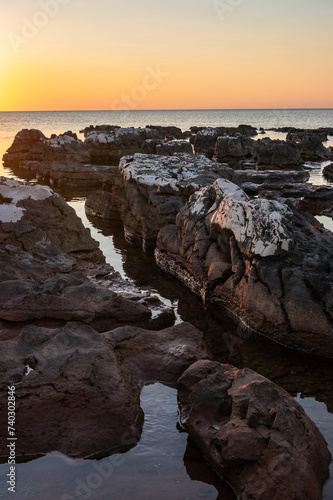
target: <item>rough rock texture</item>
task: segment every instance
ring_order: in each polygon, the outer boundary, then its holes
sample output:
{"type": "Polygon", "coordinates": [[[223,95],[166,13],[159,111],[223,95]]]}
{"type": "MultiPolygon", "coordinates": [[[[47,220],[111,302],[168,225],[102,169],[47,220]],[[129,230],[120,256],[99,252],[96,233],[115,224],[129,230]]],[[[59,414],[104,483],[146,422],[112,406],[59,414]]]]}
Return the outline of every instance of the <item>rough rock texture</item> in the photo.
{"type": "Polygon", "coordinates": [[[219,179],[213,185],[202,189],[193,195],[177,217],[176,224],[164,227],[158,235],[158,249],[155,253],[157,261],[161,268],[181,279],[206,300],[212,300],[217,304],[222,303],[237,313],[253,329],[287,346],[316,355],[333,358],[333,234],[322,227],[312,215],[296,211],[287,205],[275,200],[251,199],[237,186],[227,181],[219,179]]]}
{"type": "Polygon", "coordinates": [[[247,136],[239,135],[235,137],[223,136],[218,138],[216,142],[214,155],[213,159],[220,162],[233,161],[246,158],[247,157],[255,157],[255,149],[256,141],[247,136]]]}
{"type": "Polygon", "coordinates": [[[30,130],[24,129],[16,135],[12,145],[7,151],[3,158],[4,166],[11,169],[16,174],[22,174],[25,176],[32,176],[36,177],[38,181],[61,188],[97,188],[101,186],[103,178],[107,170],[106,168],[90,164],[90,156],[86,145],[81,140],[75,139],[74,134],[54,136],[49,140],[40,130],[30,130]]]}
{"type": "Polygon", "coordinates": [[[194,149],[196,154],[203,154],[210,159],[214,156],[217,139],[222,136],[232,136],[234,137],[240,134],[245,136],[252,137],[257,135],[257,130],[253,127],[249,125],[240,125],[237,127],[218,127],[214,128],[206,127],[191,127],[191,131],[197,133],[194,142],[194,149]]]}
{"type": "Polygon", "coordinates": [[[122,156],[127,155],[132,155],[140,151],[144,143],[147,139],[160,139],[160,136],[157,130],[146,128],[116,128],[110,132],[100,131],[94,131],[86,133],[86,138],[85,143],[89,152],[91,162],[100,165],[116,165],[122,156]]]}
{"type": "Polygon", "coordinates": [[[177,139],[181,139],[183,138],[183,134],[182,130],[178,127],[174,126],[169,126],[151,125],[147,125],[146,128],[157,130],[161,139],[172,138],[177,139]]]}
{"type": "Polygon", "coordinates": [[[154,154],[167,156],[171,156],[177,153],[181,153],[193,155],[193,150],[191,144],[187,141],[168,141],[152,139],[147,139],[143,144],[141,150],[142,154],[154,154]]]}
{"type": "Polygon", "coordinates": [[[105,181],[104,192],[98,192],[87,199],[86,206],[87,214],[113,218],[117,209],[124,224],[125,236],[128,241],[134,244],[141,245],[145,250],[155,248],[157,232],[165,225],[174,222],[180,209],[197,189],[210,184],[219,177],[233,179],[237,174],[231,169],[223,165],[213,162],[202,156],[178,155],[170,157],[137,154],[132,157],[123,157],[120,162],[118,172],[113,172],[105,181]]]}
{"type": "Polygon", "coordinates": [[[104,258],[97,242],[92,239],[89,230],[85,228],[73,209],[68,206],[62,197],[56,194],[48,187],[0,178],[0,319],[15,322],[41,319],[70,320],[79,320],[92,324],[99,329],[106,330],[124,324],[131,324],[152,328],[167,326],[173,323],[173,313],[152,296],[145,296],[122,280],[112,267],[104,263],[104,258]]]}
{"type": "Polygon", "coordinates": [[[309,161],[321,161],[329,159],[331,155],[330,151],[323,145],[323,141],[327,141],[328,137],[326,132],[311,133],[305,132],[289,132],[287,135],[287,141],[295,141],[303,159],[309,161]]]}
{"type": "Polygon", "coordinates": [[[330,163],[332,164],[326,166],[323,170],[323,174],[329,181],[333,181],[333,163],[330,163]]]}
{"type": "Polygon", "coordinates": [[[181,423],[200,449],[209,463],[234,489],[241,500],[321,500],[323,484],[329,475],[329,464],[331,457],[324,439],[315,425],[307,416],[302,408],[288,393],[257,373],[249,369],[240,370],[230,365],[223,365],[216,362],[199,361],[190,367],[178,381],[178,394],[181,416],[181,423]]]}
{"type": "Polygon", "coordinates": [[[285,169],[294,170],[301,167],[303,160],[300,153],[297,148],[295,143],[278,140],[272,140],[268,138],[257,140],[256,150],[257,162],[259,166],[268,167],[266,166],[273,167],[280,169],[285,169]]]}
{"type": "MultiPolygon", "coordinates": [[[[17,338],[0,343],[1,366],[0,371],[2,401],[7,400],[7,387],[14,383],[16,387],[16,456],[22,460],[56,450],[72,457],[85,457],[99,454],[106,456],[115,451],[124,451],[136,444],[140,437],[143,420],[143,413],[140,407],[140,391],[143,383],[157,380],[169,384],[175,383],[187,367],[195,361],[205,357],[202,334],[187,322],[159,332],[126,326],[109,332],[99,333],[83,323],[66,323],[63,328],[49,329],[32,326],[25,327],[17,338]]],[[[0,415],[2,436],[7,435],[7,408],[1,404],[0,415]]],[[[8,452],[5,440],[1,440],[0,456],[7,462],[8,452]]]]}

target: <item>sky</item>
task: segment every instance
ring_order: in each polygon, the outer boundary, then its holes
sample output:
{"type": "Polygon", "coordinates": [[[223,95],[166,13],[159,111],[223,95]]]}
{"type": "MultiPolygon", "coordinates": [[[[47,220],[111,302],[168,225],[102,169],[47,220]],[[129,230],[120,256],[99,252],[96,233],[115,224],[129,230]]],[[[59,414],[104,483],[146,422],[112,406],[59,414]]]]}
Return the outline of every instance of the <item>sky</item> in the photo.
{"type": "Polygon", "coordinates": [[[333,25],[333,0],[58,0],[0,0],[0,111],[147,109],[226,109],[333,108],[333,25]]]}

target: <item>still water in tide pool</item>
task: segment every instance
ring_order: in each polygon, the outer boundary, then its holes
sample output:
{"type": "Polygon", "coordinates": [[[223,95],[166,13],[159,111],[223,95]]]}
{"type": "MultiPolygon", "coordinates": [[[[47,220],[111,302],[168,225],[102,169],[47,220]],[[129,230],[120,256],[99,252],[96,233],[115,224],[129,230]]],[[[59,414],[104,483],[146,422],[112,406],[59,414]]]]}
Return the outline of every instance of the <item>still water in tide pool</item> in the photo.
{"type": "MultiPolygon", "coordinates": [[[[227,500],[236,498],[229,488],[205,463],[188,441],[188,436],[179,428],[176,390],[158,383],[142,388],[141,404],[146,416],[142,436],[138,445],[126,453],[105,458],[99,461],[72,460],[56,452],[39,459],[17,466],[17,498],[21,500],[86,500],[200,500],[227,500]]],[[[108,228],[99,220],[87,219],[84,210],[84,198],[67,199],[100,244],[108,262],[126,278],[134,282],[139,288],[155,294],[175,310],[177,321],[189,321],[204,332],[206,342],[215,359],[241,367],[248,367],[267,377],[289,392],[304,408],[320,429],[333,452],[333,370],[332,363],[298,355],[245,330],[224,313],[218,315],[211,309],[204,309],[200,300],[180,284],[157,269],[153,258],[130,246],[125,242],[121,223],[108,228]]],[[[262,110],[239,111],[138,112],[113,114],[109,112],[29,113],[0,113],[0,155],[10,145],[16,132],[23,128],[39,128],[46,134],[63,132],[69,129],[78,132],[87,125],[109,123],[125,126],[144,126],[148,124],[176,125],[184,130],[193,125],[216,125],[237,126],[240,122],[265,127],[291,126],[308,127],[333,126],[333,110],[262,110]]],[[[0,499],[10,499],[14,496],[6,490],[7,465],[0,465],[0,499]]],[[[323,184],[322,171],[323,164],[308,164],[312,183],[323,184]]],[[[324,489],[324,500],[333,500],[333,468],[324,489]]],[[[285,134],[272,133],[271,137],[285,138],[285,134]]],[[[0,174],[11,175],[0,166],[0,174]]],[[[328,145],[333,145],[331,137],[328,145]]],[[[325,225],[331,222],[322,220],[325,225]]]]}

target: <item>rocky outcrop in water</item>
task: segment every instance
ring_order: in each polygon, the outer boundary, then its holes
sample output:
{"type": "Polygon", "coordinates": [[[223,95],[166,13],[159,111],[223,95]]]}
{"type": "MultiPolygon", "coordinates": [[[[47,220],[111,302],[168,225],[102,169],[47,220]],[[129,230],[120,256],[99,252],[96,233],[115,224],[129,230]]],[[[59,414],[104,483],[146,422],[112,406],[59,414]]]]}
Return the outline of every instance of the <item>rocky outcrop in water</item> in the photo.
{"type": "Polygon", "coordinates": [[[202,156],[178,155],[170,157],[137,154],[132,157],[123,157],[120,162],[118,170],[114,170],[105,180],[104,191],[99,191],[88,198],[86,204],[86,210],[89,215],[98,216],[104,218],[115,218],[117,210],[124,225],[125,237],[131,243],[141,246],[146,250],[155,248],[157,232],[164,226],[175,221],[177,214],[192,194],[199,188],[210,184],[219,177],[233,179],[236,175],[233,170],[223,165],[213,162],[202,156]]]}
{"type": "Polygon", "coordinates": [[[221,179],[195,193],[177,216],[176,224],[163,227],[158,236],[158,249],[155,253],[157,261],[161,268],[181,279],[205,300],[226,306],[235,312],[253,329],[287,346],[316,355],[333,358],[333,266],[333,234],[327,231],[309,214],[297,211],[281,201],[261,199],[251,199],[236,185],[221,179]]]}
{"type": "Polygon", "coordinates": [[[111,266],[105,264],[103,255],[97,242],[92,239],[89,230],[85,228],[73,209],[66,204],[62,197],[54,193],[49,187],[41,186],[0,178],[0,314],[2,339],[7,334],[6,323],[19,323],[25,321],[50,320],[57,321],[80,320],[92,325],[100,330],[107,330],[123,324],[133,324],[150,328],[156,328],[168,326],[173,323],[174,317],[173,312],[167,308],[155,297],[142,294],[117,274],[111,266]]]}
{"type": "Polygon", "coordinates": [[[35,178],[40,182],[48,184],[52,186],[64,189],[96,189],[101,186],[103,178],[107,170],[106,168],[90,164],[90,157],[86,144],[74,137],[72,133],[56,136],[50,139],[45,136],[40,130],[28,130],[26,129],[21,131],[16,135],[12,145],[7,151],[3,158],[4,166],[10,169],[16,174],[28,178],[35,178]]]}
{"type": "Polygon", "coordinates": [[[307,161],[324,161],[330,158],[331,154],[329,150],[323,145],[323,141],[327,141],[328,139],[327,134],[324,132],[313,133],[303,132],[290,132],[287,136],[287,141],[295,141],[303,159],[307,161]]]}
{"type": "MultiPolygon", "coordinates": [[[[175,384],[186,368],[195,361],[206,357],[201,333],[193,326],[185,323],[157,332],[127,326],[100,334],[84,323],[72,322],[61,328],[51,329],[29,326],[25,327],[17,338],[0,343],[1,367],[0,373],[1,387],[1,398],[5,401],[8,385],[16,384],[16,433],[17,439],[16,456],[25,461],[52,451],[57,450],[71,457],[106,456],[116,452],[125,451],[135,445],[140,438],[143,421],[143,412],[140,406],[140,389],[146,382],[161,381],[167,384],[175,384]]],[[[2,405],[0,411],[2,435],[6,435],[4,428],[7,417],[7,409],[2,405]]],[[[0,457],[7,461],[8,457],[6,442],[1,440],[0,457]]]]}
{"type": "Polygon", "coordinates": [[[323,168],[323,173],[324,177],[330,181],[333,181],[333,163],[332,163],[323,168]]]}
{"type": "Polygon", "coordinates": [[[268,138],[257,140],[256,147],[256,158],[259,168],[266,167],[289,170],[295,170],[302,167],[301,166],[304,162],[295,144],[294,143],[278,140],[272,140],[268,138]]]}
{"type": "Polygon", "coordinates": [[[157,130],[146,128],[115,128],[113,131],[107,132],[94,131],[86,133],[86,138],[85,143],[89,153],[91,162],[100,165],[116,165],[122,156],[129,155],[133,155],[138,152],[140,152],[145,141],[149,139],[160,139],[160,136],[157,130]]]}
{"type": "Polygon", "coordinates": [[[158,134],[159,132],[159,137],[164,140],[165,139],[182,139],[184,138],[182,130],[178,127],[174,126],[169,126],[151,125],[147,125],[146,128],[157,130],[158,134]]]}
{"type": "Polygon", "coordinates": [[[178,381],[178,393],[181,423],[202,452],[208,462],[234,489],[240,500],[285,500],[321,500],[323,484],[329,475],[329,464],[331,459],[327,444],[315,425],[307,416],[301,406],[286,392],[265,378],[249,369],[240,370],[232,366],[209,361],[199,361],[190,367],[178,381]]]}
{"type": "Polygon", "coordinates": [[[193,150],[191,144],[187,141],[168,141],[152,139],[147,139],[143,144],[141,150],[142,154],[153,154],[158,155],[171,156],[177,153],[181,153],[193,155],[193,150]]]}
{"type": "Polygon", "coordinates": [[[237,127],[217,127],[213,128],[209,127],[191,127],[192,132],[196,133],[194,141],[194,149],[196,154],[202,154],[212,159],[215,153],[216,142],[219,137],[226,136],[235,137],[239,135],[247,136],[248,137],[252,137],[257,135],[257,130],[253,127],[249,125],[240,125],[237,127]]]}
{"type": "Polygon", "coordinates": [[[231,162],[246,158],[253,158],[255,154],[256,141],[247,136],[242,135],[238,135],[235,137],[226,137],[222,136],[217,138],[213,160],[223,163],[224,162],[231,162]]]}

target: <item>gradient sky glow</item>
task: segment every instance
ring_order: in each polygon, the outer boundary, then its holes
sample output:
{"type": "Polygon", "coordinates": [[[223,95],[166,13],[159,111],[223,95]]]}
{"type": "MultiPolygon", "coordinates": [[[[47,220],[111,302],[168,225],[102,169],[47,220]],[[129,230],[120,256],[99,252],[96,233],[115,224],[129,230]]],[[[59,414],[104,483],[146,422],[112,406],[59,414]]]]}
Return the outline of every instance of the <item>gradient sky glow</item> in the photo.
{"type": "Polygon", "coordinates": [[[333,0],[323,0],[74,0],[0,0],[1,9],[0,28],[0,111],[33,110],[180,109],[275,108],[333,108],[333,28],[333,0]]]}

